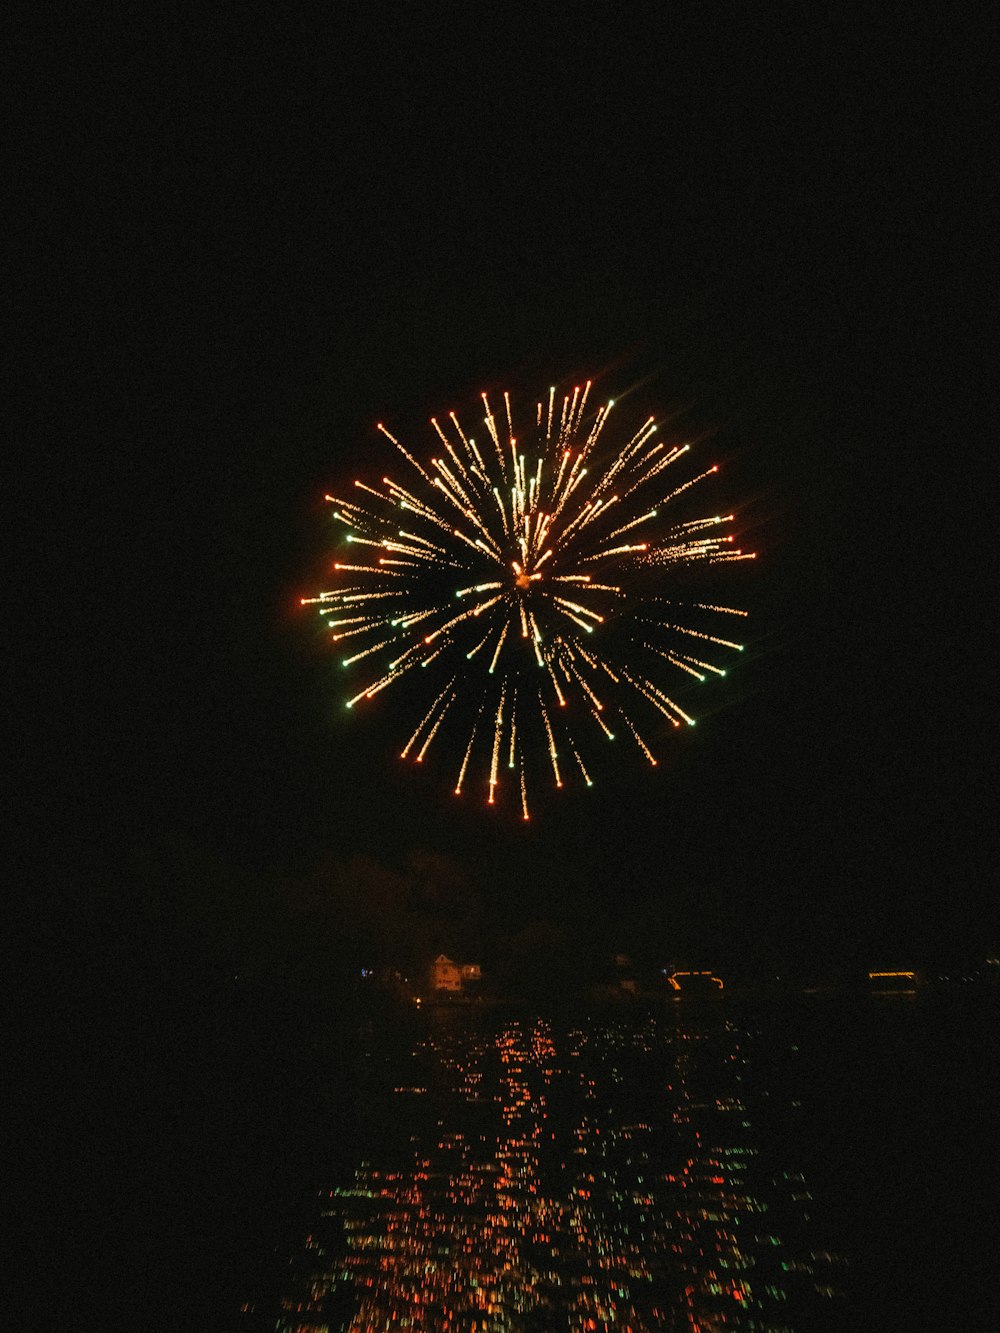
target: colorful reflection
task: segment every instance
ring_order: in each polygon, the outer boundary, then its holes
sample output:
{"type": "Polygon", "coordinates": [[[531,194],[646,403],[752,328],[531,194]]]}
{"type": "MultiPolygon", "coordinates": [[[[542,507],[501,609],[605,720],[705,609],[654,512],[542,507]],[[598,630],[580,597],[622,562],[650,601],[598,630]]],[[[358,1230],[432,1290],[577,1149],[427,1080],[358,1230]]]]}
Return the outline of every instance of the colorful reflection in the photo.
{"type": "Polygon", "coordinates": [[[745,1090],[755,1035],[714,1005],[707,1014],[679,1006],[667,1014],[556,1029],[544,1020],[498,1022],[445,1010],[428,1016],[430,1030],[405,1061],[405,1075],[370,1094],[378,1150],[359,1166],[351,1181],[328,1191],[316,1229],[293,1264],[294,1279],[275,1328],[280,1333],[325,1333],[412,1329],[491,1333],[538,1330],[750,1330],[767,1333],[843,1328],[842,1262],[816,1241],[807,1182],[791,1163],[775,1164],[774,1142],[762,1148],[745,1090]]]}

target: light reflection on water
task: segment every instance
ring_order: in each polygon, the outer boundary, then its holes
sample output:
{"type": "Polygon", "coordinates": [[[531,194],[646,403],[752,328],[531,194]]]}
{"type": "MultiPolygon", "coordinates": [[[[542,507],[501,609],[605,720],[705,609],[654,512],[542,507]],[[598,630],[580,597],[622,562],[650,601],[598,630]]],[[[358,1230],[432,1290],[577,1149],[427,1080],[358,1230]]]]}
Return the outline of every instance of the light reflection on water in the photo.
{"type": "Polygon", "coordinates": [[[320,1217],[294,1262],[275,1329],[282,1333],[415,1329],[492,1333],[510,1330],[749,1330],[771,1333],[843,1328],[845,1264],[818,1236],[809,1184],[795,1160],[785,1160],[780,1135],[760,1132],[758,1114],[771,1122],[770,1092],[756,1065],[758,1032],[724,1005],[671,1006],[653,1015],[618,1015],[578,1026],[447,1009],[427,1014],[425,1031],[406,1056],[371,1061],[366,1099],[371,1147],[353,1175],[324,1191],[320,1217]]]}

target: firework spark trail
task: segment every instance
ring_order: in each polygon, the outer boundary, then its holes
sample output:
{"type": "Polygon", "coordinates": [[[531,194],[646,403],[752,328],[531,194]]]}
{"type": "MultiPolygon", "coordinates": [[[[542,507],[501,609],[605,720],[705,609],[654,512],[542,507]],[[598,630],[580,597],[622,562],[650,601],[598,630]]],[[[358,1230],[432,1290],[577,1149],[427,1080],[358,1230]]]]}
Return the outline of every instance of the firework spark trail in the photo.
{"type": "Polygon", "coordinates": [[[481,395],[482,449],[453,411],[431,419],[437,453],[423,461],[380,422],[378,429],[410,470],[402,480],[383,475],[378,487],[358,478],[351,500],[325,496],[353,559],[336,560],[337,587],[301,601],[317,605],[333,641],[353,640],[343,666],[376,664],[367,685],[345,702],[353,708],[426,667],[437,680],[433,698],[403,749],[401,756],[421,763],[439,732],[438,750],[456,739],[463,755],[454,792],[462,794],[468,775],[484,766],[483,789],[489,805],[502,803],[501,755],[517,773],[515,788],[524,820],[529,818],[528,785],[543,764],[559,788],[571,777],[559,765],[560,746],[566,746],[587,787],[593,784],[588,748],[614,739],[617,720],[623,722],[649,763],[665,720],[673,728],[695,721],[662,687],[655,675],[668,671],[689,684],[727,673],[691,651],[742,650],[743,646],[713,632],[716,617],[746,616],[746,612],[710,601],[667,601],[662,595],[667,570],[754,558],[719,529],[735,521],[733,514],[686,518],[669,507],[718,471],[712,466],[664,491],[661,475],[689,454],[690,444],[665,444],[651,416],[616,447],[607,428],[614,400],[588,411],[591,381],[559,397],[554,387],[536,406],[530,430],[519,435],[509,393],[497,415],[486,392],[481,395]],[[642,724],[632,717],[633,706],[653,720],[642,724]]]}

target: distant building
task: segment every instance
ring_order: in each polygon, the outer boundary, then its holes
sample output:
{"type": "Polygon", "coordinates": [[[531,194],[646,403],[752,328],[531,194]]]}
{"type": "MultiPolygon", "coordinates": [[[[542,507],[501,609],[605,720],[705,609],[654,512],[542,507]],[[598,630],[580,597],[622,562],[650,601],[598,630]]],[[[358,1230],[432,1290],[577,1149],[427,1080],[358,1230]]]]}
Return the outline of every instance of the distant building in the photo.
{"type": "Polygon", "coordinates": [[[461,993],[463,983],[461,966],[442,953],[434,960],[431,970],[431,983],[434,992],[461,993]]]}
{"type": "Polygon", "coordinates": [[[437,956],[431,966],[431,991],[440,994],[461,994],[470,983],[474,986],[482,977],[480,964],[458,963],[443,953],[437,956]]]}
{"type": "Polygon", "coordinates": [[[897,994],[907,994],[911,995],[916,992],[920,979],[918,973],[913,970],[868,970],[869,986],[874,994],[884,995],[897,994]]]}
{"type": "Polygon", "coordinates": [[[672,967],[667,973],[667,983],[671,990],[678,993],[703,994],[716,993],[724,989],[724,981],[710,970],[683,970],[672,967]]]}

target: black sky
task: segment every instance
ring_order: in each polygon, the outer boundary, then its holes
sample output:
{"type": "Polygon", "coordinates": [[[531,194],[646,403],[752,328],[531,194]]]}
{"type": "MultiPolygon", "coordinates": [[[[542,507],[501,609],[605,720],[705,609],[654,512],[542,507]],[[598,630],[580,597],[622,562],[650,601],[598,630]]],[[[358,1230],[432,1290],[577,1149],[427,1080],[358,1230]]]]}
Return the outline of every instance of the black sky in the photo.
{"type": "Polygon", "coordinates": [[[17,434],[33,465],[19,516],[31,594],[25,658],[36,704],[16,713],[32,816],[52,860],[90,885],[138,844],[197,845],[221,861],[284,875],[357,850],[392,861],[418,845],[455,857],[489,897],[509,897],[514,909],[573,890],[634,900],[678,880],[724,889],[760,932],[792,917],[892,948],[990,947],[994,572],[989,495],[996,462],[983,351],[990,342],[988,125],[981,34],[955,31],[951,12],[853,17],[834,9],[735,4],[572,8],[331,6],[199,15],[169,7],[26,28],[15,41],[13,143],[27,194],[14,270],[28,297],[14,361],[29,398],[17,434]],[[374,421],[398,422],[415,441],[432,412],[472,406],[479,389],[511,387],[520,398],[592,375],[615,398],[684,415],[724,465],[722,483],[759,562],[733,571],[734,598],[753,610],[745,660],[701,728],[655,776],[640,768],[545,810],[530,832],[447,799],[445,786],[395,766],[392,727],[342,720],[332,663],[296,600],[323,581],[324,490],[385,458],[374,421]]]}

